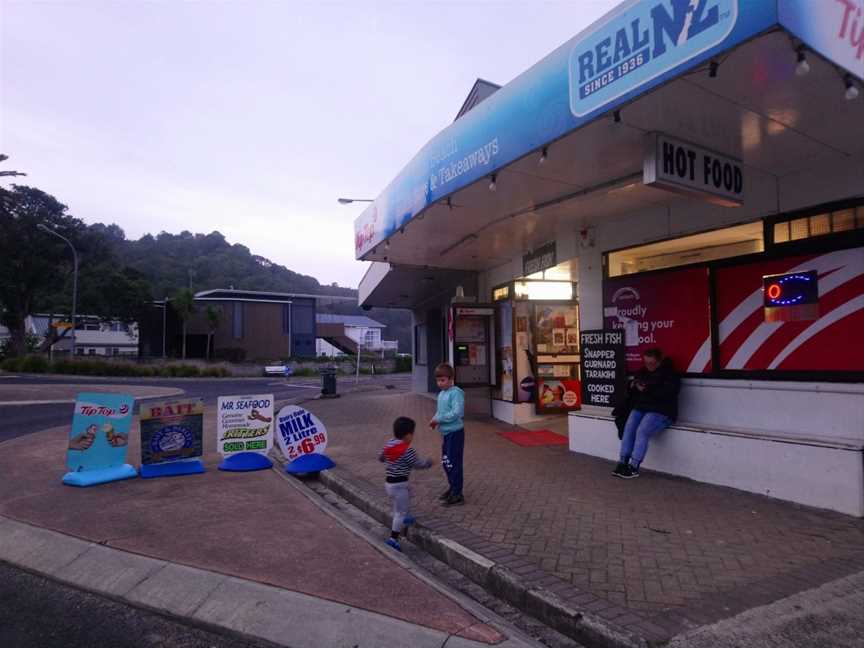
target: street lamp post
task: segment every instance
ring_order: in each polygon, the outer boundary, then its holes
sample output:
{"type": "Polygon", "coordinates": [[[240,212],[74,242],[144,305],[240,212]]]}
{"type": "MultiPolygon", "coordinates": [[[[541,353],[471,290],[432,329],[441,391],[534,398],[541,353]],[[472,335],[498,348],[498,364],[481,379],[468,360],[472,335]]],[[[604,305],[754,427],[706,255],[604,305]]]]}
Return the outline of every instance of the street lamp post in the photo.
{"type": "Polygon", "coordinates": [[[163,325],[162,348],[162,354],[163,360],[167,359],[167,347],[166,343],[167,331],[167,320],[168,298],[166,294],[163,303],[163,325]]]}
{"type": "Polygon", "coordinates": [[[72,244],[68,239],[44,224],[40,223],[37,228],[62,240],[69,246],[72,251],[73,257],[73,282],[72,311],[71,315],[72,321],[71,354],[72,359],[75,359],[76,349],[76,327],[77,305],[78,260],[77,252],[72,244]]]}

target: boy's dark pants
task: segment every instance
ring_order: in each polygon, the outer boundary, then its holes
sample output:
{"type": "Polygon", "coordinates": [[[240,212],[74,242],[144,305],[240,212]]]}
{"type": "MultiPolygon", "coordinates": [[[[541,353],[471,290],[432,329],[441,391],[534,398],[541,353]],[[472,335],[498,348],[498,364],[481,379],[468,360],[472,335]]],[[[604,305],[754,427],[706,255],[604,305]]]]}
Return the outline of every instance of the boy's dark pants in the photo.
{"type": "Polygon", "coordinates": [[[464,445],[464,429],[445,434],[443,438],[442,457],[442,463],[450,485],[450,493],[454,496],[461,495],[463,487],[463,467],[464,445]]]}

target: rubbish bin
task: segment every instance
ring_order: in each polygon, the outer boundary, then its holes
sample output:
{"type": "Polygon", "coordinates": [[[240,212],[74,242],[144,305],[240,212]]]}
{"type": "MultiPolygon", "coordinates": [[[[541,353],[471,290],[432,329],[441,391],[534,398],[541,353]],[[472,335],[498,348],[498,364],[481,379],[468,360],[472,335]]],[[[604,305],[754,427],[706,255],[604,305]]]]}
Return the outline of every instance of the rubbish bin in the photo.
{"type": "Polygon", "coordinates": [[[321,379],[321,393],[323,397],[330,397],[332,398],[337,396],[337,384],[336,377],[337,371],[335,367],[326,367],[320,369],[321,379]]]}

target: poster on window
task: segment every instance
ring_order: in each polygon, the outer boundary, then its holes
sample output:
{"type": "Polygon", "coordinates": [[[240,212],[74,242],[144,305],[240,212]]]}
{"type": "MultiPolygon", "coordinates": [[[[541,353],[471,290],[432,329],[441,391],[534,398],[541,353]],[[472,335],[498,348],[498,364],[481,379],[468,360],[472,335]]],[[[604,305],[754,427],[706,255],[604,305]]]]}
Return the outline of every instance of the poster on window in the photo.
{"type": "Polygon", "coordinates": [[[476,317],[460,316],[455,321],[455,339],[459,342],[484,342],[486,339],[486,320],[482,317],[476,317]]]}
{"type": "Polygon", "coordinates": [[[508,302],[498,302],[497,307],[498,333],[496,337],[496,364],[498,375],[498,385],[493,396],[505,401],[512,402],[514,397],[513,383],[514,379],[513,336],[513,311],[512,304],[508,302]]]}
{"type": "Polygon", "coordinates": [[[650,348],[659,348],[669,357],[678,372],[702,372],[711,370],[710,315],[708,269],[703,267],[639,275],[617,277],[604,281],[604,327],[613,330],[622,330],[624,334],[627,370],[632,373],[642,366],[642,354],[650,348]]]}
{"type": "Polygon", "coordinates": [[[578,330],[578,307],[574,305],[550,305],[536,304],[534,334],[537,353],[562,354],[578,354],[578,335],[567,336],[568,329],[572,331],[578,330]]]}
{"type": "Polygon", "coordinates": [[[581,404],[581,382],[576,379],[558,379],[538,378],[537,383],[538,397],[536,409],[538,414],[546,414],[580,409],[581,404]]]}
{"type": "Polygon", "coordinates": [[[859,247],[816,255],[798,256],[717,269],[716,277],[720,367],[725,370],[756,371],[862,371],[864,363],[864,249],[859,247]],[[766,318],[765,284],[766,278],[777,276],[817,276],[818,309],[814,318],[766,318]]]}
{"type": "Polygon", "coordinates": [[[525,302],[518,302],[514,305],[516,332],[516,345],[514,351],[514,366],[516,373],[516,384],[517,388],[516,401],[522,403],[534,401],[535,387],[535,380],[531,357],[532,340],[529,322],[529,304],[525,302]]]}

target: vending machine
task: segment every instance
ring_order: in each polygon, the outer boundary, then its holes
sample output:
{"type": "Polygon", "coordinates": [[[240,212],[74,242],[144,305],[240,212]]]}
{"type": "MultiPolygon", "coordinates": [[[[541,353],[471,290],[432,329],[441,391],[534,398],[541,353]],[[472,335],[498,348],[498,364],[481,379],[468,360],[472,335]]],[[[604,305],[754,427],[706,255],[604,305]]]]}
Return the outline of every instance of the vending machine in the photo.
{"type": "Polygon", "coordinates": [[[495,381],[494,354],[494,327],[493,322],[494,310],[492,306],[483,306],[477,305],[465,306],[453,305],[450,312],[449,351],[449,359],[455,370],[455,384],[461,387],[477,387],[493,385],[495,381]]]}

